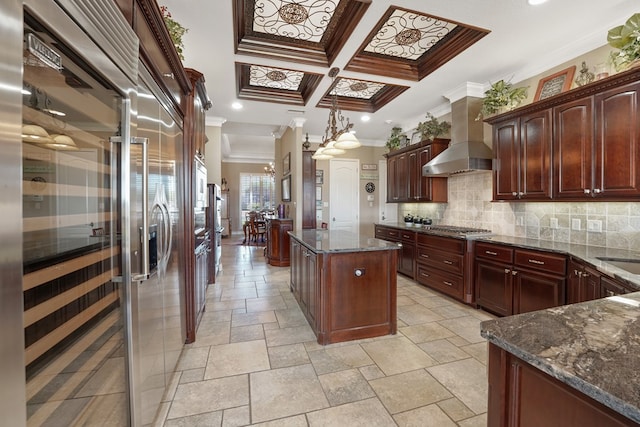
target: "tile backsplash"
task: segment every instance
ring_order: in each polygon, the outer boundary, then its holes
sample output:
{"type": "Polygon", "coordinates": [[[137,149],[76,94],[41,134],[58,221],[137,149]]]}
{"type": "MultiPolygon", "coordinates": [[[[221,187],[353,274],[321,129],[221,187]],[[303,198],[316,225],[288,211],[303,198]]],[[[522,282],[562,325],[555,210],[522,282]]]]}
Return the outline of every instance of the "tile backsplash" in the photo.
{"type": "Polygon", "coordinates": [[[400,218],[407,213],[432,218],[435,224],[447,224],[490,229],[496,234],[524,237],[537,238],[550,241],[637,250],[640,246],[640,202],[492,202],[492,175],[489,171],[455,175],[448,178],[448,204],[399,204],[398,213],[400,218]]]}

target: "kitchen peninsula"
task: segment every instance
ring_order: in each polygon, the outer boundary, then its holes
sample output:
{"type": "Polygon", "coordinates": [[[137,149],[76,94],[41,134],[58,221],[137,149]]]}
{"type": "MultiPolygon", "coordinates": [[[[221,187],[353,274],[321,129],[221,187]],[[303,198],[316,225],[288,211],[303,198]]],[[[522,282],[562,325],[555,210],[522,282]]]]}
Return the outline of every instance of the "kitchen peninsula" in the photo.
{"type": "Polygon", "coordinates": [[[401,245],[374,238],[367,238],[353,232],[309,229],[289,232],[291,239],[291,289],[316,336],[320,345],[397,333],[396,291],[397,283],[396,271],[398,251],[401,245]]]}

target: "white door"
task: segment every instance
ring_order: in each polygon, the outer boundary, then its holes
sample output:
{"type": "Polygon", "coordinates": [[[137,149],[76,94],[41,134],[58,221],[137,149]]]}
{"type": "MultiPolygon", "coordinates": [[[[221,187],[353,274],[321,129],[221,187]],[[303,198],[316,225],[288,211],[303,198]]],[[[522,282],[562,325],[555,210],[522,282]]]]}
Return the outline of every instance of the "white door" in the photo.
{"type": "Polygon", "coordinates": [[[329,164],[330,172],[330,203],[329,207],[330,217],[330,221],[329,228],[333,230],[345,230],[357,233],[359,229],[359,159],[331,159],[329,164]]]}
{"type": "Polygon", "coordinates": [[[379,216],[378,218],[379,222],[390,222],[394,223],[397,222],[397,204],[393,203],[387,203],[387,164],[386,160],[379,160],[379,179],[378,183],[379,189],[379,216]]]}

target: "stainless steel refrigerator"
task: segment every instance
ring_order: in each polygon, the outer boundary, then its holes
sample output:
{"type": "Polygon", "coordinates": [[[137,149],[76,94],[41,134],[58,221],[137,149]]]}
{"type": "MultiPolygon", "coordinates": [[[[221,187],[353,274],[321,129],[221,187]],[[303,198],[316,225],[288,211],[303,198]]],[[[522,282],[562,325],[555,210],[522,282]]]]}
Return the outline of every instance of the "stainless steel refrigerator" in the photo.
{"type": "Polygon", "coordinates": [[[221,219],[221,188],[216,184],[208,184],[208,196],[209,202],[207,210],[207,226],[211,239],[211,250],[208,262],[208,270],[209,276],[208,283],[215,283],[216,278],[221,268],[221,254],[222,250],[221,245],[223,231],[221,219]]]}

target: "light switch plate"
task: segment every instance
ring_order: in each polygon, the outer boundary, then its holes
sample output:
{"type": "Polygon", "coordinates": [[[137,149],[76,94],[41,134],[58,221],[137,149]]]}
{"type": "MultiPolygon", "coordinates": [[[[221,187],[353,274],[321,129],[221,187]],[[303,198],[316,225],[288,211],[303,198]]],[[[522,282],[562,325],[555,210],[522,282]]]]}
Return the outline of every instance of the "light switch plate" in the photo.
{"type": "Polygon", "coordinates": [[[573,218],[571,224],[572,230],[578,230],[578,232],[581,228],[581,220],[578,218],[573,218]]]}

